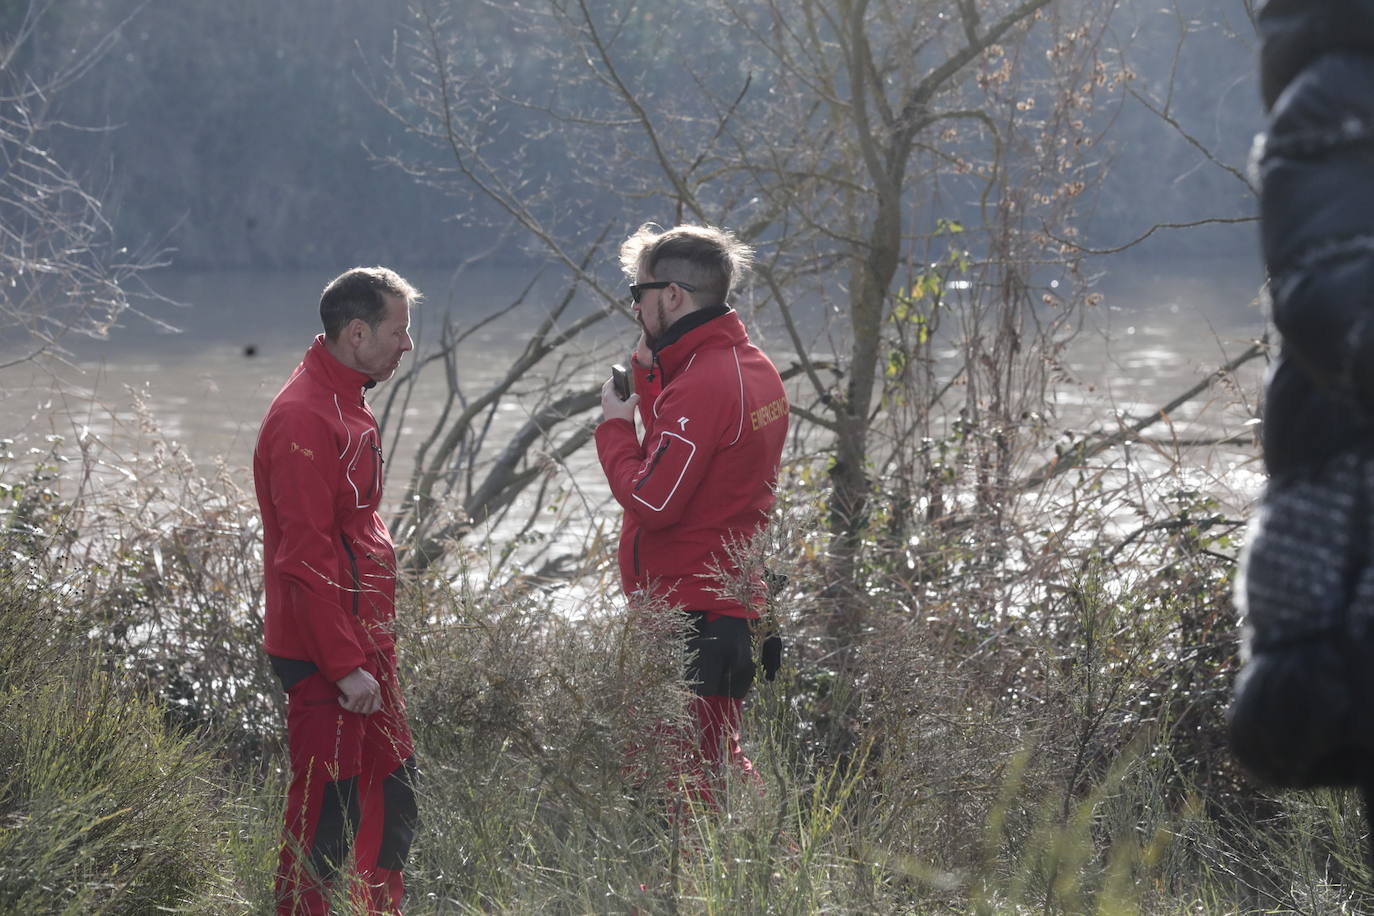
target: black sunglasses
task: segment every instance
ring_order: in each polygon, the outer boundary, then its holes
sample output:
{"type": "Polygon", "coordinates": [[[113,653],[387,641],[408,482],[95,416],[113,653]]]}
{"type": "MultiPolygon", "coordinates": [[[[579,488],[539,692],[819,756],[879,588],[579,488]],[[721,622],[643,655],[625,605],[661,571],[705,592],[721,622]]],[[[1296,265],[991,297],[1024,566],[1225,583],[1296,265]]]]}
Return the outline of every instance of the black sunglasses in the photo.
{"type": "Polygon", "coordinates": [[[656,289],[663,289],[675,284],[689,292],[696,292],[695,287],[687,283],[678,281],[652,281],[638,284],[631,284],[629,288],[632,299],[636,305],[640,302],[645,291],[656,289]]]}

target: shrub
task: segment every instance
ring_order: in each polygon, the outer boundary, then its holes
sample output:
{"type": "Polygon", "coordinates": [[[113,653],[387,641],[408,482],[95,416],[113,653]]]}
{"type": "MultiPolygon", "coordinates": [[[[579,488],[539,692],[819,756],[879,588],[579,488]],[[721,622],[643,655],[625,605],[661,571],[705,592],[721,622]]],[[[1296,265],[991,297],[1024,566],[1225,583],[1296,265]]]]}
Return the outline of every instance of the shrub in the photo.
{"type": "Polygon", "coordinates": [[[80,615],[67,606],[60,588],[44,584],[44,576],[24,553],[8,549],[0,573],[0,628],[5,634],[0,660],[0,820],[0,911],[21,913],[144,914],[162,907],[177,907],[216,880],[215,760],[166,727],[163,714],[132,687],[117,665],[108,664],[85,638],[80,615]]]}

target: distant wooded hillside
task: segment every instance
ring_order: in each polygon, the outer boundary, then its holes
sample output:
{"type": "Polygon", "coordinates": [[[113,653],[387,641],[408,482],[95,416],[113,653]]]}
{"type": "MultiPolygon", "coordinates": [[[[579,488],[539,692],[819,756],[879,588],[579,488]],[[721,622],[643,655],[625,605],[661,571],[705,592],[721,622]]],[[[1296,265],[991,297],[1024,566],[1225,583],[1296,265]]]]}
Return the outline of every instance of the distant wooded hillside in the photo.
{"type": "MultiPolygon", "coordinates": [[[[73,128],[59,136],[56,148],[68,166],[103,196],[117,235],[133,246],[164,242],[181,268],[335,267],[345,263],[382,261],[410,266],[446,266],[491,244],[491,217],[480,202],[453,200],[378,162],[376,156],[422,149],[368,91],[395,54],[405,55],[410,19],[407,0],[67,0],[49,5],[23,66],[42,71],[111,34],[110,50],[54,103],[73,128]]],[[[1118,10],[1115,41],[1126,64],[1136,71],[1139,91],[1226,163],[1240,169],[1259,117],[1253,78],[1253,33],[1243,11],[1190,0],[1178,14],[1133,0],[1118,10]]],[[[1081,236],[1088,244],[1109,247],[1130,240],[1156,222],[1184,222],[1208,216],[1239,216],[1254,211],[1248,191],[1146,105],[1128,99],[1111,124],[1101,154],[1113,164],[1081,236]]],[[[447,4],[450,14],[481,38],[485,67],[506,68],[524,85],[557,84],[558,74],[534,72],[511,17],[477,0],[447,4]]],[[[669,0],[651,0],[626,19],[647,54],[641,78],[653,81],[652,54],[678,39],[655,35],[653,7],[669,0]]],[[[1186,233],[1149,241],[1155,254],[1226,254],[1186,233]]],[[[518,150],[547,176],[569,168],[560,151],[518,150]]],[[[665,219],[665,213],[615,214],[609,200],[578,202],[607,220],[665,219]]],[[[0,9],[0,35],[13,29],[26,3],[0,9]]],[[[1244,233],[1225,236],[1222,245],[1249,245],[1244,233]]],[[[525,139],[514,129],[509,136],[513,156],[525,139]]]]}

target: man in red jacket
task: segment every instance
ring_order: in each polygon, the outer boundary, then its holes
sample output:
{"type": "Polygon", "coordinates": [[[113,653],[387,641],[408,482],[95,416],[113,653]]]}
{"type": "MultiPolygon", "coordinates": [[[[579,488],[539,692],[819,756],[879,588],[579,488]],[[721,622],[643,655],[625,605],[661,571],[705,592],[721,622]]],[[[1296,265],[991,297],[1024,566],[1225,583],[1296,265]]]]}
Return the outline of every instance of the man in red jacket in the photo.
{"type": "MultiPolygon", "coordinates": [[[[633,356],[634,394],[622,401],[609,380],[602,390],[603,419],[595,433],[599,457],[613,494],[625,512],[618,557],[626,595],[654,596],[688,611],[693,624],[688,649],[695,654],[686,675],[692,688],[698,762],[691,775],[698,796],[711,800],[708,780],[727,759],[757,779],[738,742],[742,702],[754,679],[753,632],[765,600],[762,581],[741,589],[727,583],[742,578],[725,545],[745,542],[763,527],[774,501],[774,489],[788,425],[788,404],[782,381],[770,359],[751,343],[741,321],[726,302],[734,284],[749,264],[752,251],[728,232],[717,228],[686,225],[663,231],[648,223],[622,244],[621,257],[642,334],[633,356]],[[644,427],[643,439],[637,438],[634,422],[636,407],[644,427]]],[[[769,678],[776,671],[777,649],[763,656],[769,678]]]]}
{"type": "Polygon", "coordinates": [[[353,268],[332,281],[321,294],[320,309],[323,329],[272,403],[262,423],[254,455],[255,486],[263,524],[266,610],[264,646],[289,698],[287,730],[292,774],[276,888],[279,914],[327,914],[331,884],[353,848],[357,878],[350,887],[368,913],[398,913],[403,890],[402,870],[416,823],[413,746],[397,681],[393,630],[396,563],[391,538],[377,511],[382,498],[383,460],[378,427],[363,392],[390,378],[410,348],[409,308],[421,295],[395,272],[384,268],[353,268]]]}

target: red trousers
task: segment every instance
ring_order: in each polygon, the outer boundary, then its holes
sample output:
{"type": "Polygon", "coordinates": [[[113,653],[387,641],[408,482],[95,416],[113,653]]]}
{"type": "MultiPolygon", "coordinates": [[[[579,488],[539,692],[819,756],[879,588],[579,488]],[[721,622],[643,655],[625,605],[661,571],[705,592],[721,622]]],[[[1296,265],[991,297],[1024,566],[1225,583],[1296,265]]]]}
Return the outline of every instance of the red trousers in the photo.
{"type": "Polygon", "coordinates": [[[691,658],[684,676],[694,692],[690,707],[696,740],[685,742],[684,755],[689,763],[685,777],[692,794],[711,806],[715,804],[715,792],[726,764],[733,765],[759,785],[762,781],[739,744],[743,700],[753,683],[755,672],[753,657],[753,625],[751,620],[704,612],[691,612],[692,630],[686,643],[691,658]]]}
{"type": "Polygon", "coordinates": [[[329,913],[328,897],[337,877],[342,874],[356,904],[370,914],[399,914],[404,888],[402,871],[417,821],[413,746],[397,681],[394,654],[370,657],[367,669],[382,687],[382,707],[369,717],[345,711],[339,704],[340,691],[318,670],[289,688],[287,729],[292,778],[287,798],[284,834],[276,884],[279,916],[315,916],[329,913]],[[353,876],[346,874],[351,847],[353,876]]]}
{"type": "Polygon", "coordinates": [[[694,696],[690,707],[696,727],[697,747],[687,751],[698,761],[688,774],[689,787],[699,799],[712,806],[716,804],[714,790],[723,774],[725,765],[733,765],[758,786],[762,786],[762,779],[742,750],[739,741],[739,733],[743,700],[727,696],[694,696]]]}

